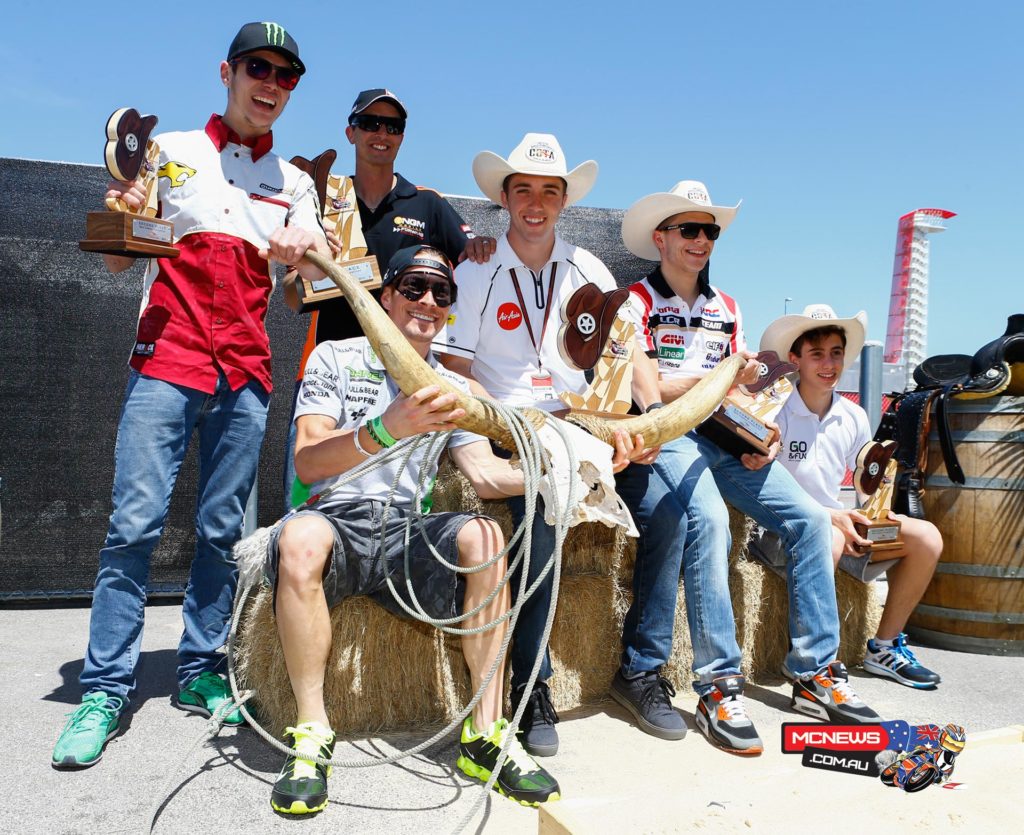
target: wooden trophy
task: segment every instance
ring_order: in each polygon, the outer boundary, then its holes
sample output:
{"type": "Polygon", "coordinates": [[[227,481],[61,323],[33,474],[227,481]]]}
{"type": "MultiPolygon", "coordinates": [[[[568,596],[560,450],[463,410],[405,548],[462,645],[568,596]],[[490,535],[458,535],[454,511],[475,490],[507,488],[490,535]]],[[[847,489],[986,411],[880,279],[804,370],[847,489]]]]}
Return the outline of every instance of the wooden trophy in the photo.
{"type": "MultiPolygon", "coordinates": [[[[337,156],[336,151],[329,149],[312,160],[297,156],[290,161],[313,178],[322,209],[325,230],[334,234],[340,242],[341,250],[333,254],[333,260],[353,278],[360,282],[367,290],[381,287],[381,275],[376,257],[367,254],[368,250],[362,230],[353,180],[349,177],[330,175],[330,168],[337,156]]],[[[313,281],[298,276],[296,283],[301,313],[320,303],[343,295],[332,279],[327,277],[313,281]]]]}
{"type": "Polygon", "coordinates": [[[629,291],[622,288],[604,293],[593,283],[587,283],[578,289],[562,306],[561,315],[563,323],[557,336],[560,355],[570,367],[584,371],[593,370],[593,378],[582,395],[571,392],[560,393],[559,397],[571,412],[621,418],[626,416],[631,405],[632,360],[635,326],[620,315],[623,305],[629,297],[629,291]]]}
{"type": "Polygon", "coordinates": [[[135,210],[118,198],[106,198],[107,211],[89,212],[86,219],[86,238],[78,243],[81,250],[131,257],[148,256],[175,257],[180,250],[173,245],[174,231],[172,222],[157,218],[157,193],[159,146],[149,138],[158,120],[154,115],[142,116],[134,108],[121,108],[112,114],[106,125],[105,163],[109,173],[116,180],[127,183],[138,180],[146,195],[145,205],[135,210]]]}
{"type": "Polygon", "coordinates": [[[853,479],[855,488],[868,498],[859,511],[870,520],[869,524],[855,522],[855,529],[860,536],[872,542],[871,551],[895,550],[904,546],[900,539],[901,523],[897,520],[889,518],[897,466],[894,456],[897,445],[895,441],[870,441],[858,452],[857,465],[853,479]]]}
{"type": "Polygon", "coordinates": [[[773,430],[766,424],[774,419],[793,390],[793,383],[785,376],[798,370],[795,364],[782,361],[774,351],[765,351],[756,355],[760,368],[757,381],[749,385],[742,385],[725,399],[716,411],[698,427],[697,431],[737,458],[746,453],[768,455],[773,430]]]}

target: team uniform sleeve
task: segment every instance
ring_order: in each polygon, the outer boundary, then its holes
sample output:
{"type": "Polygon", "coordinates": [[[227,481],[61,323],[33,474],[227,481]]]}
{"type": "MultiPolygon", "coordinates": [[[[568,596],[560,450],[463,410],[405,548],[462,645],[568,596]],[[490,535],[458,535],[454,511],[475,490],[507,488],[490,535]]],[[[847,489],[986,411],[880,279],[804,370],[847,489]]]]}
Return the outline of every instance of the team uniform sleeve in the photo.
{"type": "Polygon", "coordinates": [[[317,346],[311,354],[306,364],[296,402],[295,419],[304,415],[322,415],[335,419],[340,427],[346,419],[345,401],[346,377],[340,372],[335,350],[328,341],[317,346]]]}
{"type": "Polygon", "coordinates": [[[624,318],[635,326],[635,338],[639,346],[649,357],[654,358],[658,355],[654,342],[654,337],[649,325],[650,319],[651,304],[649,296],[645,293],[642,284],[638,282],[631,286],[628,306],[624,311],[624,318]]]}
{"type": "Polygon", "coordinates": [[[735,328],[731,342],[731,353],[735,354],[748,349],[742,322],[742,315],[739,303],[734,301],[735,305],[735,328]]]}
{"type": "Polygon", "coordinates": [[[871,435],[869,422],[866,413],[862,407],[855,405],[852,411],[854,416],[855,428],[852,447],[848,452],[846,458],[847,467],[852,471],[856,469],[857,463],[857,458],[861,450],[871,439],[871,435]]]}
{"type": "Polygon", "coordinates": [[[466,246],[469,239],[475,237],[471,227],[461,217],[446,199],[442,195],[437,195],[435,212],[436,216],[434,228],[439,236],[439,240],[430,242],[434,245],[441,247],[453,264],[457,264],[460,257],[466,246]]]}
{"type": "Polygon", "coordinates": [[[295,198],[287,214],[286,224],[299,226],[312,232],[322,238],[326,247],[326,237],[321,217],[322,214],[314,184],[311,178],[303,172],[298,179],[295,189],[295,198]]]}
{"type": "MultiPolygon", "coordinates": [[[[489,275],[485,276],[483,271],[471,262],[466,261],[456,269],[455,276],[458,293],[457,301],[450,310],[446,326],[435,339],[433,345],[434,351],[473,360],[479,343],[483,301],[489,284],[489,275]]],[[[490,270],[495,269],[492,257],[490,270]]]]}

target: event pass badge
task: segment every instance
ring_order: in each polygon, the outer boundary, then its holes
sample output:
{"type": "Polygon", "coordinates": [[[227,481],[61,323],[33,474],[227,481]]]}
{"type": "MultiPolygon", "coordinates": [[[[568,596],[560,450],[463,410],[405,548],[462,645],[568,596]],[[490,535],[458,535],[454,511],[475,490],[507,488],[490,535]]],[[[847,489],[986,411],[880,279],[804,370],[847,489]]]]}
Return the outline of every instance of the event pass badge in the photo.
{"type": "MultiPolygon", "coordinates": [[[[353,180],[349,177],[331,175],[330,169],[337,156],[336,150],[329,149],[311,160],[298,156],[291,158],[291,163],[311,176],[314,182],[320,203],[325,231],[333,233],[340,243],[341,251],[333,253],[333,260],[339,267],[368,290],[381,287],[381,275],[376,257],[369,254],[362,230],[353,180]]],[[[310,310],[322,302],[344,296],[330,277],[312,281],[299,276],[296,281],[300,313],[310,310]]]]}

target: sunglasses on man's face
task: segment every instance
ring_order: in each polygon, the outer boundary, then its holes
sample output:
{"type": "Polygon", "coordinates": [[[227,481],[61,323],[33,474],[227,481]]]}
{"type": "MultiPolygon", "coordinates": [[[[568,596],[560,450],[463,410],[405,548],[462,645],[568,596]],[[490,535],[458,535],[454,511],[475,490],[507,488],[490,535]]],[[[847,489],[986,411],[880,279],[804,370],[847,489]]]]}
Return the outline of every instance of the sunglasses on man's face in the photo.
{"type": "Polygon", "coordinates": [[[403,118],[376,115],[360,114],[351,117],[349,121],[350,125],[366,132],[377,133],[383,125],[389,135],[403,135],[406,123],[403,118]]]}
{"type": "Polygon", "coordinates": [[[394,289],[411,302],[418,302],[430,291],[437,306],[442,307],[448,307],[455,302],[457,294],[457,287],[447,279],[413,273],[402,276],[394,289]]]}
{"type": "Polygon", "coordinates": [[[244,62],[246,74],[251,78],[257,80],[266,80],[274,71],[277,85],[283,90],[290,91],[296,87],[301,75],[293,68],[276,65],[261,57],[255,56],[248,56],[243,58],[236,59],[230,62],[233,66],[244,62]]]}
{"type": "Polygon", "coordinates": [[[709,241],[713,241],[717,240],[721,232],[721,227],[713,223],[683,222],[683,223],[661,227],[660,226],[659,231],[666,231],[678,229],[682,238],[691,240],[696,239],[702,230],[709,241]]]}

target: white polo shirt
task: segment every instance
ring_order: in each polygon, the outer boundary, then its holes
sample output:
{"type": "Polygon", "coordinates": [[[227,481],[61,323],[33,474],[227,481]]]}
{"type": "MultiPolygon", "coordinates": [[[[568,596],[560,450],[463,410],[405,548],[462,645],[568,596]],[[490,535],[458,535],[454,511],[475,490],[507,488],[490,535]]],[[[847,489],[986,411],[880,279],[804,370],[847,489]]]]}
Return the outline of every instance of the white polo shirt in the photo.
{"type": "MultiPolygon", "coordinates": [[[[366,419],[381,415],[399,394],[399,390],[365,337],[345,340],[322,342],[311,354],[305,368],[296,404],[295,419],[305,415],[324,415],[336,421],[335,429],[354,429],[366,419]]],[[[369,499],[385,502],[402,461],[400,457],[341,487],[317,507],[325,511],[338,504],[369,499]]],[[[399,506],[410,506],[424,465],[419,450],[400,476],[393,503],[399,506]]],[[[438,365],[435,357],[430,353],[428,362],[442,377],[464,391],[469,392],[469,384],[464,378],[438,365]]],[[[451,448],[486,439],[481,436],[456,429],[447,446],[451,448]]],[[[333,476],[311,484],[311,494],[321,493],[342,477],[333,476]]],[[[430,481],[436,476],[436,461],[432,472],[428,473],[430,481]]]]}
{"type": "Polygon", "coordinates": [[[569,391],[581,394],[587,387],[583,372],[571,369],[559,354],[557,342],[562,306],[578,288],[592,282],[605,292],[617,288],[614,279],[603,263],[587,250],[566,243],[557,233],[550,260],[538,274],[525,266],[509,244],[506,233],[498,240],[496,253],[487,263],[477,264],[466,260],[457,269],[458,300],[451,310],[446,329],[439,334],[434,344],[435,350],[472,360],[472,373],[494,398],[501,402],[517,406],[532,405],[550,411],[566,408],[561,401],[551,398],[535,401],[533,375],[551,374],[554,393],[569,391]],[[523,302],[516,292],[512,276],[514,270],[523,302]],[[525,325],[524,316],[529,317],[530,329],[525,325]],[[546,329],[544,323],[546,311],[548,316],[546,329]],[[539,342],[539,355],[534,342],[539,342]]]}
{"type": "Polygon", "coordinates": [[[782,441],[778,459],[810,496],[827,508],[839,509],[843,506],[837,497],[847,469],[854,470],[859,452],[872,438],[867,416],[863,408],[834,392],[831,407],[823,420],[808,409],[797,388],[785,403],[776,420],[780,428],[782,441]]]}
{"type": "Polygon", "coordinates": [[[657,360],[661,379],[705,376],[726,357],[747,349],[739,306],[733,298],[710,284],[702,283],[699,288],[700,292],[692,308],[674,292],[663,276],[659,267],[642,280],[631,285],[631,304],[628,314],[636,326],[638,339],[646,353],[657,360]]]}

